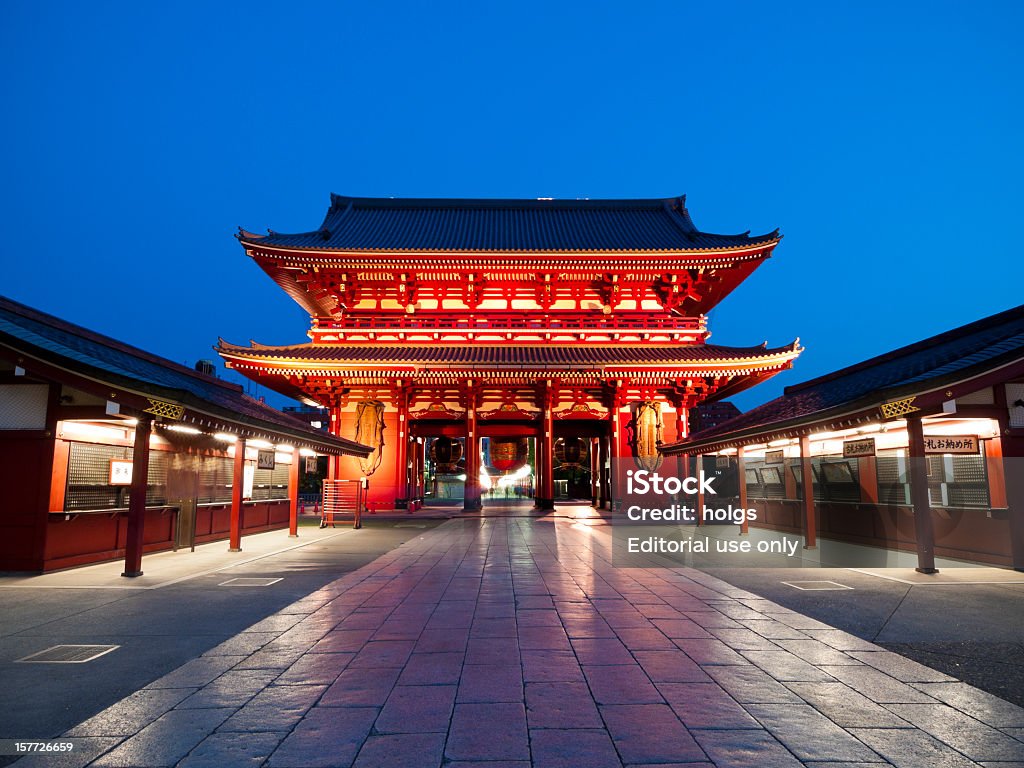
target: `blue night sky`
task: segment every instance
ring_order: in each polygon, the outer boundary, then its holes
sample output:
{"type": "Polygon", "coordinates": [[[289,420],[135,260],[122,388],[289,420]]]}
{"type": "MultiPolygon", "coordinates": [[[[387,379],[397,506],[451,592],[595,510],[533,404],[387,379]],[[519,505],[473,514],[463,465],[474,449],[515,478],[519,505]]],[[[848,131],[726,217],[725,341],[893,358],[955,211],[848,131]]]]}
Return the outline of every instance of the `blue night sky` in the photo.
{"type": "Polygon", "coordinates": [[[798,336],[808,349],[792,370],[738,398],[747,409],[795,383],[1022,302],[1018,235],[1024,173],[1022,2],[675,3],[481,3],[38,3],[7,0],[0,9],[3,170],[1,294],[181,362],[210,357],[218,335],[234,342],[304,342],[308,317],[247,258],[232,236],[236,229],[302,231],[318,227],[332,192],[357,196],[490,197],[666,197],[685,193],[696,225],[711,232],[782,230],[786,237],[771,260],[714,311],[711,320],[715,343],[780,345],[798,336]]]}

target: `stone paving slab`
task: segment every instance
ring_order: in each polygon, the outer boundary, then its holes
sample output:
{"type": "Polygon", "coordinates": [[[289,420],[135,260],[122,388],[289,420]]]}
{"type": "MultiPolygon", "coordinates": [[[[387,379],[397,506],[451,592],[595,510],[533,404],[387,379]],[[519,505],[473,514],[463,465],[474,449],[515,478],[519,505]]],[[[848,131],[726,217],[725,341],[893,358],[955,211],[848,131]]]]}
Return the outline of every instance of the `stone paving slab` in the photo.
{"type": "Polygon", "coordinates": [[[1024,710],[933,670],[692,569],[612,568],[609,531],[563,519],[511,518],[453,519],[294,603],[67,732],[88,747],[67,765],[126,766],[268,766],[274,768],[469,768],[672,766],[809,766],[820,768],[1011,765],[1024,763],[1024,710]]]}

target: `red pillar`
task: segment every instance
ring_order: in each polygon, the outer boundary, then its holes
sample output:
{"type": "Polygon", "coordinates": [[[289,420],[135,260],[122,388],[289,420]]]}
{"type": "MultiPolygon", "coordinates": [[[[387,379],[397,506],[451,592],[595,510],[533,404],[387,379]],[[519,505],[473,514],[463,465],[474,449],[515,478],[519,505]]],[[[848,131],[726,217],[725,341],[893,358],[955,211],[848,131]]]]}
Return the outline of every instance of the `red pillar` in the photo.
{"type": "Polygon", "coordinates": [[[676,441],[680,441],[686,438],[689,432],[688,417],[689,410],[680,406],[675,408],[676,414],[676,441]]]}
{"type": "MultiPolygon", "coordinates": [[[[334,405],[329,408],[330,420],[329,433],[337,437],[342,436],[342,415],[340,406],[334,405]]],[[[329,454],[327,458],[327,479],[332,481],[340,478],[340,467],[341,456],[329,454]]]]}
{"type": "Polygon", "coordinates": [[[292,462],[289,468],[289,497],[290,501],[289,520],[289,537],[298,537],[297,529],[299,487],[300,471],[300,463],[301,459],[298,448],[294,448],[292,454],[292,462]]]}
{"type": "Polygon", "coordinates": [[[599,497],[598,501],[601,508],[607,508],[610,504],[610,493],[607,467],[609,452],[609,444],[607,436],[598,437],[599,445],[599,456],[598,460],[599,482],[599,497]]]}
{"type": "Polygon", "coordinates": [[[610,423],[611,433],[609,445],[609,457],[611,468],[609,475],[609,509],[615,510],[616,474],[620,469],[619,465],[620,433],[620,426],[619,399],[615,396],[610,415],[610,423]]]}
{"type": "Polygon", "coordinates": [[[399,379],[394,395],[394,399],[397,407],[398,431],[396,446],[395,485],[395,495],[394,505],[395,509],[405,509],[408,505],[409,493],[408,424],[408,387],[399,379]]]}
{"type": "Polygon", "coordinates": [[[909,442],[909,454],[911,489],[911,499],[914,510],[915,532],[918,561],[918,566],[915,570],[921,573],[931,574],[938,572],[934,559],[934,527],[931,513],[927,474],[927,462],[924,446],[923,425],[921,415],[909,414],[906,419],[909,442]]]}
{"type": "Polygon", "coordinates": [[[699,453],[695,455],[695,462],[694,475],[698,481],[698,488],[696,500],[696,525],[700,526],[704,524],[703,518],[705,502],[705,495],[703,490],[703,486],[699,483],[700,479],[700,475],[704,466],[704,455],[699,453]]]}
{"type": "Polygon", "coordinates": [[[235,452],[233,470],[233,478],[229,533],[229,552],[241,552],[241,528],[243,501],[246,438],[240,436],[235,444],[235,452]]]}
{"type": "Polygon", "coordinates": [[[799,438],[801,476],[802,480],[801,487],[802,508],[804,515],[805,549],[816,549],[817,527],[816,512],[813,485],[813,474],[809,435],[804,435],[799,438]]]}
{"type": "Polygon", "coordinates": [[[480,444],[478,431],[476,407],[476,391],[471,382],[466,397],[466,476],[464,496],[464,510],[479,510],[481,506],[479,474],[480,476],[480,444]]]}
{"type": "Polygon", "coordinates": [[[144,414],[138,420],[135,430],[133,450],[132,480],[130,490],[126,545],[124,577],[137,577],[143,575],[141,564],[143,550],[149,458],[149,442],[152,418],[144,414]]]}
{"type": "Polygon", "coordinates": [[[599,502],[600,471],[599,456],[599,438],[590,438],[590,445],[591,492],[592,506],[597,507],[599,502]]]}
{"type": "MultiPolygon", "coordinates": [[[[741,509],[746,510],[748,506],[744,453],[745,453],[744,446],[741,445],[737,447],[737,454],[739,478],[739,501],[741,509]]],[[[744,516],[740,526],[740,535],[749,534],[749,525],[745,511],[744,516]]]]}
{"type": "Polygon", "coordinates": [[[546,385],[547,389],[542,404],[542,420],[540,444],[542,448],[539,454],[542,458],[540,469],[540,492],[535,501],[537,508],[549,510],[554,508],[553,461],[554,432],[553,411],[550,389],[550,381],[546,385]]]}

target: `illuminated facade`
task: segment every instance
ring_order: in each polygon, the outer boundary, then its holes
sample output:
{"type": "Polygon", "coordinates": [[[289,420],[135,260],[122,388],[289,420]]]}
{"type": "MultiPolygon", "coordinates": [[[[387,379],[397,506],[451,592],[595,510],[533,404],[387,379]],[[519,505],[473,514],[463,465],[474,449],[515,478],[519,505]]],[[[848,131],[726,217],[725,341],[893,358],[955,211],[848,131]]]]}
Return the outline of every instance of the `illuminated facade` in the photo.
{"type": "Polygon", "coordinates": [[[461,498],[467,510],[480,506],[481,492],[510,486],[500,479],[514,476],[517,490],[534,496],[537,507],[550,508],[556,496],[574,492],[604,504],[611,496],[607,468],[614,457],[633,456],[641,463],[658,461],[659,443],[686,437],[688,412],[702,402],[721,400],[787,369],[801,351],[796,341],[780,348],[709,345],[706,315],[771,255],[781,235],[719,235],[700,232],[689,217],[684,198],[636,200],[508,200],[374,199],[334,196],[321,227],[299,235],[239,233],[245,252],[311,316],[310,342],[291,346],[235,345],[222,341],[218,348],[227,365],[277,392],[329,408],[332,433],[375,447],[370,459],[341,458],[331,466],[336,478],[369,477],[371,503],[402,508],[436,497],[461,498]]]}

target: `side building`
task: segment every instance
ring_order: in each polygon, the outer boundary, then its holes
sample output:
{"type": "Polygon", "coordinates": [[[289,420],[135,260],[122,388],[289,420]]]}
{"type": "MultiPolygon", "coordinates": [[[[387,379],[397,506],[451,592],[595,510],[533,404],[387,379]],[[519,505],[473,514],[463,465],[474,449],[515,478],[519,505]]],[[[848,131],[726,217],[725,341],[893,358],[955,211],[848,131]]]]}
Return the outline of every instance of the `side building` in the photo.
{"type": "Polygon", "coordinates": [[[557,497],[574,496],[609,503],[611,460],[622,455],[656,463],[659,444],[687,436],[689,415],[698,404],[726,398],[789,368],[801,350],[796,342],[781,347],[709,345],[706,315],[771,255],[781,238],[777,231],[757,236],[708,234],[695,228],[683,198],[628,200],[375,199],[334,196],[321,226],[301,234],[239,232],[246,254],[310,315],[309,343],[282,346],[219,344],[225,364],[267,387],[310,404],[329,408],[331,432],[373,447],[369,460],[341,459],[332,466],[333,478],[368,478],[370,503],[399,509],[439,500],[476,510],[487,497],[532,497],[539,508],[550,508],[557,497]]]}
{"type": "Polygon", "coordinates": [[[230,549],[241,549],[243,534],[288,527],[296,534],[298,482],[307,456],[368,456],[369,448],[325,433],[245,395],[241,388],[0,296],[0,486],[5,494],[0,509],[0,571],[41,571],[124,558],[126,576],[141,575],[142,554],[228,538],[230,549]]]}
{"type": "Polygon", "coordinates": [[[803,535],[806,547],[816,547],[819,538],[876,548],[875,562],[888,563],[881,550],[917,552],[918,571],[934,572],[936,555],[1024,569],[1024,309],[1023,305],[803,383],[787,387],[781,397],[684,440],[663,446],[664,455],[701,460],[708,471],[728,471],[737,481],[723,485],[736,489],[742,506],[760,510],[758,526],[803,535]]]}

